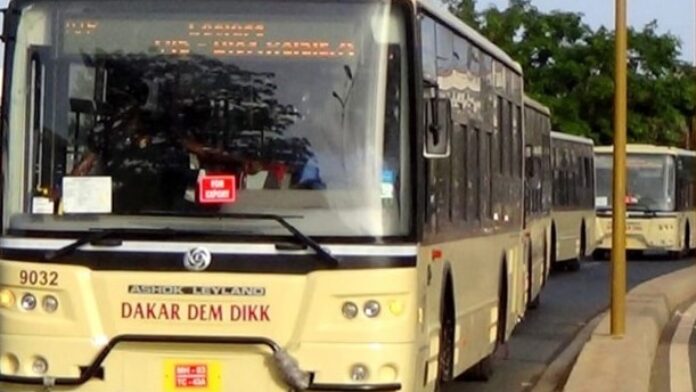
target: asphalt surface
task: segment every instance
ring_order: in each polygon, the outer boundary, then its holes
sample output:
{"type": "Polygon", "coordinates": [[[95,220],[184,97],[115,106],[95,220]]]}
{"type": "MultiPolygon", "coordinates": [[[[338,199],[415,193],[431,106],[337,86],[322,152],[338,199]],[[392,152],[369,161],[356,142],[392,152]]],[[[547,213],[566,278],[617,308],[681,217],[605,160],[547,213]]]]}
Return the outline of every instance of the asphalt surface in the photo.
{"type": "Polygon", "coordinates": [[[651,392],[691,392],[696,390],[696,302],[692,302],[679,307],[664,330],[654,360],[651,377],[651,392]]]}
{"type": "MultiPolygon", "coordinates": [[[[497,356],[494,377],[487,382],[458,381],[450,383],[443,392],[511,392],[531,390],[547,366],[573,339],[584,325],[609,306],[609,292],[610,264],[605,261],[591,261],[583,264],[578,272],[554,272],[542,293],[541,305],[538,309],[530,311],[523,322],[518,326],[506,350],[500,350],[497,356]]],[[[692,259],[674,261],[663,258],[644,258],[630,261],[628,265],[628,285],[631,287],[658,276],[692,265],[696,262],[692,259]]]]}

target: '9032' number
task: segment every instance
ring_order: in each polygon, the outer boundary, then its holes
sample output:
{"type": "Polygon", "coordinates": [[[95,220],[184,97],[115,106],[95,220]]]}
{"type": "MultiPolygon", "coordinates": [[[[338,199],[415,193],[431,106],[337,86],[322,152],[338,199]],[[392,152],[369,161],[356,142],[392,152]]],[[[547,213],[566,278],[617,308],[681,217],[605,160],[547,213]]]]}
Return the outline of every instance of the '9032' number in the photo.
{"type": "Polygon", "coordinates": [[[54,271],[46,271],[24,270],[20,270],[19,276],[20,284],[24,285],[41,286],[58,286],[58,273],[54,271]]]}

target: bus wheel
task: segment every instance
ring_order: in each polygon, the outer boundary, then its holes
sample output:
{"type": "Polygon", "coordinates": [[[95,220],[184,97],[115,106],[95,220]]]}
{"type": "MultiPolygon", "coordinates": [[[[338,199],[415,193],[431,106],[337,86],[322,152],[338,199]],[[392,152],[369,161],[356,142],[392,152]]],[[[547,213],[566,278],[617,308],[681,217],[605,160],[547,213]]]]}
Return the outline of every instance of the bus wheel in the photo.
{"type": "Polygon", "coordinates": [[[545,235],[544,241],[543,252],[544,250],[543,257],[543,276],[542,287],[545,287],[548,281],[549,276],[550,272],[550,260],[548,246],[548,241],[545,235]]]}
{"type": "Polygon", "coordinates": [[[566,266],[562,263],[557,262],[557,239],[555,226],[552,226],[551,239],[550,261],[551,269],[554,271],[562,271],[566,266]]]}
{"type": "Polygon", "coordinates": [[[684,251],[685,256],[690,256],[692,253],[691,245],[690,241],[691,237],[690,230],[690,226],[688,222],[687,222],[685,230],[685,234],[684,251]]]}
{"type": "Polygon", "coordinates": [[[453,298],[453,291],[449,279],[445,282],[446,286],[442,300],[441,311],[441,317],[440,340],[438,358],[438,375],[435,390],[437,392],[441,391],[444,384],[453,379],[454,344],[455,322],[453,298]]]}

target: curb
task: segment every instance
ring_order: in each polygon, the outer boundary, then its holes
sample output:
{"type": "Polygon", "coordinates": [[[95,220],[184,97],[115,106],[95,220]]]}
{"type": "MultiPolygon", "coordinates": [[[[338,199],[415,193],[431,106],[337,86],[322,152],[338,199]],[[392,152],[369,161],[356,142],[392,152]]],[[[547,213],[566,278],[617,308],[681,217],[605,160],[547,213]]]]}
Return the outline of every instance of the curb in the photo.
{"type": "Polygon", "coordinates": [[[575,336],[569,344],[555,357],[536,381],[530,392],[559,392],[568,379],[572,367],[584,345],[590,338],[593,332],[607,312],[603,311],[591,319],[575,336]]]}
{"type": "Polygon", "coordinates": [[[638,286],[629,293],[626,300],[626,333],[622,339],[613,338],[609,332],[610,318],[608,314],[603,318],[582,350],[563,390],[565,392],[648,392],[650,388],[651,368],[662,331],[676,308],[696,295],[696,265],[649,281],[638,286]]]}

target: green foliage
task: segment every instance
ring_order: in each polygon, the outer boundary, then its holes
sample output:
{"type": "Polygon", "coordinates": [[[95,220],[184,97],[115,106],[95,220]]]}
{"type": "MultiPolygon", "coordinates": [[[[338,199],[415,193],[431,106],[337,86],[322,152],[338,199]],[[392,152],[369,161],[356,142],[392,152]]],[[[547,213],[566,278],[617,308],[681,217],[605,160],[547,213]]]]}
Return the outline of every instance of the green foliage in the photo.
{"type": "MultiPolygon", "coordinates": [[[[533,6],[529,0],[510,0],[507,8],[502,10],[492,7],[480,12],[475,11],[475,0],[450,0],[448,5],[455,14],[481,32],[517,60],[524,67],[526,92],[552,109],[554,129],[569,133],[591,137],[598,143],[611,144],[613,136],[614,64],[614,33],[605,28],[593,29],[583,22],[583,14],[559,11],[545,13],[533,6]]],[[[688,120],[694,113],[696,88],[693,68],[679,59],[681,43],[674,35],[657,33],[657,23],[653,22],[641,28],[629,30],[629,116],[628,133],[629,141],[673,145],[682,144],[688,128],[688,120]]]]}

